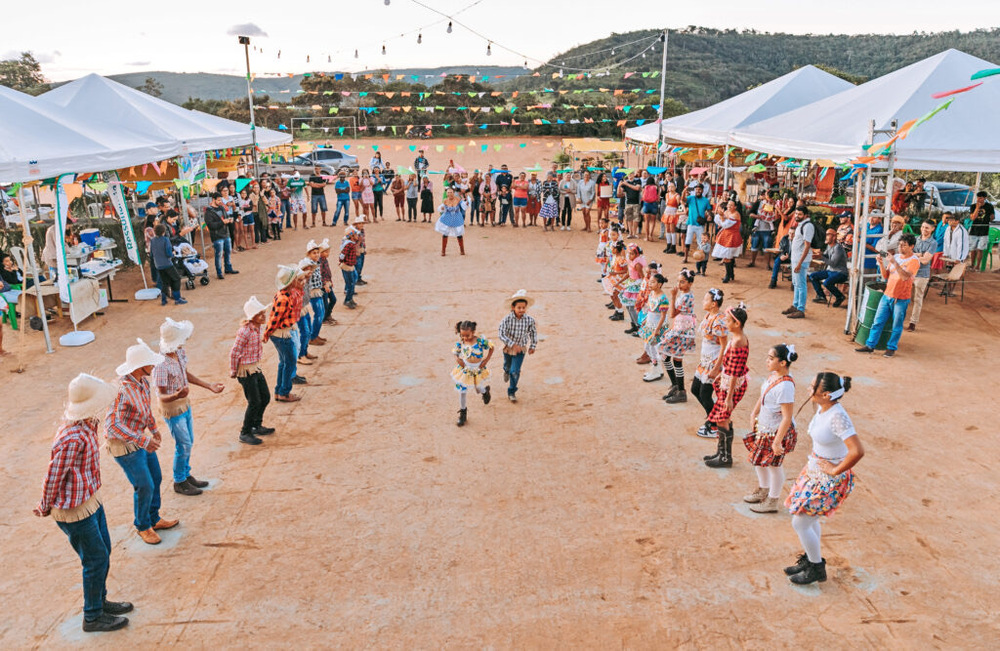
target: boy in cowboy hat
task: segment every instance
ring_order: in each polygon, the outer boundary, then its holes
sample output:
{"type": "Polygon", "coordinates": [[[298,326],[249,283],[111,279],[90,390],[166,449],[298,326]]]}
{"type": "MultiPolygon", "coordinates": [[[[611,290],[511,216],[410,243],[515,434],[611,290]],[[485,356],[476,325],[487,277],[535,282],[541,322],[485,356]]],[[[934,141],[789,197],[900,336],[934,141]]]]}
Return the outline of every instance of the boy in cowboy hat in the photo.
{"type": "Polygon", "coordinates": [[[80,374],[70,382],[64,417],[52,445],[51,458],[43,485],[42,497],[32,512],[39,517],[51,516],[69,540],[83,567],[84,618],[82,627],[85,632],[115,631],[128,625],[128,618],[119,616],[132,611],[132,603],[107,601],[106,581],[110,563],[111,542],[99,491],[101,486],[99,445],[97,432],[100,418],[116,395],[114,387],[90,375],[80,374]]]}
{"type": "MultiPolygon", "coordinates": [[[[308,282],[314,272],[318,270],[318,262],[306,257],[299,261],[297,266],[301,282],[296,285],[294,290],[302,294],[300,318],[298,322],[299,341],[298,346],[298,364],[311,365],[318,356],[309,352],[309,346],[313,340],[313,314],[311,301],[308,295],[308,282]]],[[[318,343],[314,345],[323,345],[318,343]]]]}
{"type": "Polygon", "coordinates": [[[278,291],[275,296],[267,326],[263,334],[262,342],[271,341],[279,354],[278,372],[275,389],[275,400],[281,402],[294,402],[300,400],[300,396],[291,393],[293,378],[297,377],[297,352],[298,324],[302,307],[302,293],[294,289],[297,284],[301,288],[301,281],[298,268],[279,264],[275,282],[278,291]]]}
{"type": "Polygon", "coordinates": [[[163,362],[165,357],[152,351],[140,338],[137,343],[126,350],[126,361],[117,367],[116,372],[121,377],[118,393],[105,418],[105,432],[109,451],[123,470],[134,489],[134,524],[142,540],[148,544],[158,544],[161,540],[156,531],[175,527],[180,521],[163,519],[159,515],[161,471],[156,452],[162,442],[151,407],[150,387],[147,379],[155,366],[163,362]]]}
{"type": "Polygon", "coordinates": [[[312,312],[312,318],[310,326],[310,337],[309,345],[323,346],[328,341],[319,335],[321,326],[326,316],[324,295],[323,276],[321,268],[321,259],[322,245],[311,239],[307,245],[307,258],[312,264],[312,270],[306,282],[306,289],[312,312]]]}
{"type": "Polygon", "coordinates": [[[270,400],[269,390],[263,373],[259,365],[262,355],[261,327],[264,323],[270,306],[261,304],[254,295],[242,306],[246,318],[242,322],[230,353],[230,377],[237,379],[243,389],[247,404],[239,438],[240,442],[251,445],[258,445],[262,442],[259,436],[272,434],[275,429],[262,426],[264,412],[270,400]]]}
{"type": "Polygon", "coordinates": [[[168,317],[160,328],[160,353],[164,355],[164,361],[154,367],[152,374],[152,382],[157,388],[161,412],[175,442],[173,468],[174,492],[191,496],[199,495],[209,482],[196,479],[190,473],[190,457],[193,444],[193,423],[190,403],[188,396],[190,383],[219,394],[225,386],[220,383],[209,384],[190,373],[187,368],[187,358],[184,345],[193,332],[193,324],[189,321],[178,322],[168,317]]]}
{"type": "Polygon", "coordinates": [[[320,257],[319,262],[323,288],[324,310],[325,318],[322,323],[329,325],[337,325],[337,321],[332,315],[332,310],[336,303],[336,297],[333,290],[332,271],[328,260],[331,252],[331,247],[328,238],[324,238],[320,245],[320,257]]]}
{"type": "Polygon", "coordinates": [[[356,266],[358,254],[358,243],[360,239],[360,233],[356,228],[348,227],[345,231],[339,254],[339,261],[345,285],[345,292],[344,305],[351,309],[356,309],[357,305],[353,300],[357,275],[356,266]]]}
{"type": "Polygon", "coordinates": [[[530,355],[534,354],[537,343],[537,333],[535,320],[526,314],[528,308],[534,303],[534,299],[527,294],[526,290],[520,289],[507,300],[505,305],[511,310],[501,322],[498,329],[499,337],[503,343],[504,367],[504,381],[509,382],[508,397],[511,402],[517,403],[516,393],[525,351],[530,355]]]}
{"type": "Polygon", "coordinates": [[[366,240],[365,223],[363,217],[356,217],[352,223],[358,234],[357,239],[358,257],[355,265],[356,277],[355,285],[360,286],[367,285],[367,283],[362,277],[366,251],[366,240]]]}

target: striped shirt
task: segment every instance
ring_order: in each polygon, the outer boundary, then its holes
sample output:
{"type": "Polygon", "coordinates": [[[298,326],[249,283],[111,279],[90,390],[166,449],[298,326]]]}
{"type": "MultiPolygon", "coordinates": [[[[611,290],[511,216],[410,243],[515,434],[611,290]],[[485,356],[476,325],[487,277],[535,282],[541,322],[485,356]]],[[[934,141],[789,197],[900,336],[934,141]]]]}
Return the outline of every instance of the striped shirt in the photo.
{"type": "Polygon", "coordinates": [[[230,376],[236,376],[241,366],[248,366],[258,364],[261,359],[263,349],[260,330],[260,326],[251,322],[245,322],[238,331],[230,353],[230,376]]]}
{"type": "Polygon", "coordinates": [[[118,394],[108,412],[105,421],[105,432],[108,439],[134,444],[145,449],[153,438],[159,438],[160,436],[151,406],[150,388],[146,378],[136,379],[132,374],[122,376],[118,394]],[[150,436],[144,433],[148,429],[150,436]]]}
{"type": "Polygon", "coordinates": [[[39,511],[46,513],[53,509],[71,509],[81,505],[98,491],[101,485],[99,447],[97,432],[98,420],[88,419],[62,423],[54,439],[49,466],[43,484],[42,496],[37,507],[39,511]]]}
{"type": "Polygon", "coordinates": [[[533,351],[537,345],[537,334],[535,320],[528,315],[518,318],[512,310],[501,322],[498,329],[499,337],[506,347],[521,346],[522,348],[527,347],[533,351]]]}

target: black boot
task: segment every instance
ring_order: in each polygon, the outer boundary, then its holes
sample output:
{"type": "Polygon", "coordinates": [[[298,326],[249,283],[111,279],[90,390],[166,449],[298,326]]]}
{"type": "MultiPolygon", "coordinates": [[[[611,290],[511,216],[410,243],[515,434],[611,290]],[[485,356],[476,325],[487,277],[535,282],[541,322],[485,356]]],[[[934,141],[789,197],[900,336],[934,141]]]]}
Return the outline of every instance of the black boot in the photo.
{"type": "Polygon", "coordinates": [[[788,576],[792,576],[801,572],[806,569],[809,563],[807,554],[802,553],[797,559],[794,565],[784,568],[784,573],[788,576]]]}
{"type": "Polygon", "coordinates": [[[486,387],[482,395],[482,398],[484,405],[488,405],[491,400],[491,396],[490,387],[486,387]]]}
{"type": "Polygon", "coordinates": [[[807,561],[807,567],[800,572],[791,576],[790,581],[798,585],[807,585],[816,582],[824,582],[827,578],[825,563],[825,558],[818,563],[814,563],[807,561]]]}
{"type": "Polygon", "coordinates": [[[719,427],[719,437],[721,445],[719,456],[713,459],[706,460],[705,463],[708,467],[717,468],[731,468],[733,462],[731,453],[734,434],[733,434],[732,425],[727,429],[719,427]]]}
{"type": "MultiPolygon", "coordinates": [[[[722,454],[724,446],[724,439],[721,428],[716,428],[717,440],[717,449],[714,455],[704,455],[703,460],[707,462],[711,460],[717,460],[722,454]]],[[[707,426],[712,424],[706,423],[707,426]]]]}
{"type": "Polygon", "coordinates": [[[456,424],[459,428],[465,425],[467,421],[467,409],[459,409],[459,416],[456,424]]]}
{"type": "Polygon", "coordinates": [[[205,488],[209,486],[209,481],[198,480],[189,474],[185,482],[197,488],[205,488]]]}

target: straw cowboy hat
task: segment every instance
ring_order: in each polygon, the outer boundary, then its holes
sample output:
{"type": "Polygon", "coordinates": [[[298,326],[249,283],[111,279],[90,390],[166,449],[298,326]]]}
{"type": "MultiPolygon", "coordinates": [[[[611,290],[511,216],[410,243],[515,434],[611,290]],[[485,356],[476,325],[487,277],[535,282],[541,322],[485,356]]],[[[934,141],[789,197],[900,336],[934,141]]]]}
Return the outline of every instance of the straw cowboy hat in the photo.
{"type": "Polygon", "coordinates": [[[705,259],[705,252],[700,249],[695,249],[691,254],[693,260],[699,262],[705,259]]]}
{"type": "Polygon", "coordinates": [[[298,268],[285,265],[278,265],[278,270],[275,279],[275,283],[278,290],[282,290],[288,287],[294,282],[299,272],[298,268]]]}
{"type": "Polygon", "coordinates": [[[319,266],[318,262],[311,259],[307,257],[300,260],[298,264],[298,268],[301,273],[311,273],[314,268],[319,266]]]}
{"type": "Polygon", "coordinates": [[[324,238],[320,244],[319,247],[321,251],[325,250],[329,250],[331,247],[330,243],[329,238],[324,238]]]}
{"type": "Polygon", "coordinates": [[[314,240],[310,239],[306,246],[306,251],[307,253],[313,250],[322,248],[322,246],[314,240]]]}
{"type": "Polygon", "coordinates": [[[243,309],[245,315],[248,320],[252,319],[257,315],[268,310],[270,308],[271,304],[264,305],[258,300],[256,296],[251,296],[249,300],[244,304],[243,309]]]}
{"type": "Polygon", "coordinates": [[[114,385],[107,383],[96,377],[82,372],[68,384],[68,400],[64,414],[67,421],[76,421],[101,416],[115,398],[116,392],[114,385]]]}
{"type": "Polygon", "coordinates": [[[364,224],[365,222],[364,218],[361,216],[357,216],[350,222],[352,226],[356,224],[364,224]]]}
{"type": "Polygon", "coordinates": [[[168,317],[160,328],[160,340],[159,344],[160,352],[164,354],[175,352],[179,348],[188,340],[193,332],[194,327],[192,321],[184,321],[178,322],[168,317]]]}
{"type": "Polygon", "coordinates": [[[528,295],[527,291],[523,289],[520,289],[511,296],[505,302],[505,307],[510,310],[513,306],[513,303],[517,301],[526,301],[529,308],[534,304],[534,298],[528,295]]]}
{"type": "Polygon", "coordinates": [[[116,375],[123,376],[129,374],[137,369],[148,366],[156,366],[164,361],[163,355],[156,353],[139,337],[136,343],[128,348],[126,352],[126,361],[116,368],[116,375]]]}

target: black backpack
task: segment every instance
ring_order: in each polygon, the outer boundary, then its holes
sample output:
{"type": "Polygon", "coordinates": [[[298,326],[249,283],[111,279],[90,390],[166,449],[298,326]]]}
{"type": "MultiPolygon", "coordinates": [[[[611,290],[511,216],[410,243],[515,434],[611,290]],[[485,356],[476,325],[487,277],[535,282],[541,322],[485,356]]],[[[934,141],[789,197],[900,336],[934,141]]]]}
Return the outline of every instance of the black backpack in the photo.
{"type": "Polygon", "coordinates": [[[825,250],[826,245],[825,236],[826,229],[825,225],[821,224],[817,218],[810,218],[809,220],[815,229],[811,241],[811,248],[820,250],[821,251],[825,250]]]}

